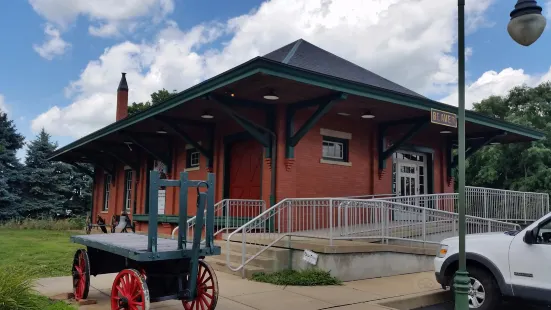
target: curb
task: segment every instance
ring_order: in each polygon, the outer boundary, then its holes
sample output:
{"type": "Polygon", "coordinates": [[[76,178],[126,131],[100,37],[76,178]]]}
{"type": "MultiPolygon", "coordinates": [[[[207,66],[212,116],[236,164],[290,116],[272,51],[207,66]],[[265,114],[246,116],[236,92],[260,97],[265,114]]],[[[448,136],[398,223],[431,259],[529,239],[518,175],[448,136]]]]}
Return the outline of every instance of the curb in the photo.
{"type": "Polygon", "coordinates": [[[400,310],[410,310],[433,305],[447,302],[452,300],[453,296],[452,296],[450,291],[439,290],[441,291],[435,291],[422,293],[411,296],[399,297],[386,300],[376,304],[393,309],[400,310]]]}

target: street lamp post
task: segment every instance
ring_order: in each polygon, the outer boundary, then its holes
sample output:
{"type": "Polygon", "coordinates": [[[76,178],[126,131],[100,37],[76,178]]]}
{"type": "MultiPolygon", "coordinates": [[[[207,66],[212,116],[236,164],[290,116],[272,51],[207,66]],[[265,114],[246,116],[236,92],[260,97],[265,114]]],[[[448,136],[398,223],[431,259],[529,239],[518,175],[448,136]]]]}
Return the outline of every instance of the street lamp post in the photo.
{"type": "MultiPolygon", "coordinates": [[[[466,232],[465,187],[465,25],[465,16],[464,12],[465,0],[458,0],[458,111],[458,193],[459,225],[459,268],[454,277],[455,301],[455,310],[465,310],[469,309],[469,295],[471,293],[471,281],[466,266],[465,238],[466,232]]],[[[546,25],[546,18],[541,14],[542,10],[535,0],[518,0],[514,10],[510,14],[511,19],[507,27],[510,37],[519,44],[524,46],[528,46],[535,42],[541,35],[546,25]]]]}

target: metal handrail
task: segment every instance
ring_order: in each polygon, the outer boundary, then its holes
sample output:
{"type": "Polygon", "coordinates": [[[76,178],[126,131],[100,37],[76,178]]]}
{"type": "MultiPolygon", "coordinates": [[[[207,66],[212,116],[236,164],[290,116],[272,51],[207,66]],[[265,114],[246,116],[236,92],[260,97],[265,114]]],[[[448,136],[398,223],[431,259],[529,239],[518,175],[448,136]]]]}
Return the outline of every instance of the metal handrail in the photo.
{"type": "MultiPolygon", "coordinates": [[[[219,213],[219,211],[226,207],[227,217],[229,216],[230,209],[233,205],[233,203],[244,204],[249,207],[252,205],[260,208],[265,209],[265,200],[245,199],[223,199],[215,204],[214,209],[214,213],[215,215],[219,213]]],[[[187,226],[188,232],[195,224],[196,215],[187,220],[187,226]]],[[[219,233],[228,228],[229,224],[229,217],[227,220],[225,227],[224,226],[219,230],[214,232],[214,236],[218,235],[219,233]]],[[[179,225],[172,230],[171,238],[174,239],[176,233],[179,229],[179,225]]]]}
{"type": "Polygon", "coordinates": [[[257,216],[228,235],[227,239],[226,264],[229,269],[233,271],[237,271],[244,268],[245,265],[252,260],[257,257],[274,244],[284,238],[286,235],[280,237],[271,243],[267,245],[257,253],[247,260],[245,260],[245,256],[246,250],[245,248],[246,244],[243,232],[245,228],[264,216],[270,213],[274,210],[278,208],[282,205],[289,201],[289,198],[286,198],[266,210],[257,216]],[[242,264],[234,269],[230,263],[230,243],[234,235],[242,230],[242,264]]]}
{"type": "MultiPolygon", "coordinates": [[[[404,240],[413,242],[432,243],[439,243],[435,241],[426,240],[426,236],[435,233],[426,231],[435,223],[457,222],[457,213],[449,211],[440,210],[381,199],[346,199],[330,197],[324,198],[287,198],[272,206],[231,233],[226,238],[227,251],[226,256],[226,263],[228,268],[233,271],[241,270],[244,276],[245,266],[275,244],[287,237],[299,237],[329,239],[329,243],[333,245],[333,239],[381,238],[381,240],[404,240]],[[356,224],[371,227],[377,232],[376,236],[355,237],[348,234],[348,224],[347,214],[357,209],[363,210],[365,216],[368,212],[375,215],[375,224],[364,219],[356,224]],[[260,239],[268,235],[267,241],[249,240],[250,243],[259,245],[261,247],[257,252],[252,254],[247,252],[247,239],[249,231],[260,230],[264,229],[264,225],[271,221],[275,221],[277,216],[279,226],[284,228],[277,232],[259,232],[260,239]],[[299,213],[306,216],[315,217],[325,213],[329,221],[319,220],[324,231],[322,235],[313,233],[318,227],[309,226],[305,228],[295,222],[299,213]],[[241,263],[237,266],[233,266],[230,258],[231,242],[241,242],[241,263]],[[400,220],[388,220],[389,211],[409,215],[410,219],[402,225],[400,220]],[[409,233],[406,239],[399,234],[402,227],[416,227],[418,235],[409,233]],[[287,231],[285,231],[285,225],[289,225],[287,231]],[[423,216],[416,219],[416,214],[423,216]],[[340,215],[344,213],[344,220],[340,215]],[[240,238],[235,235],[241,234],[240,238]],[[335,211],[339,213],[334,216],[335,211]]],[[[520,229],[520,225],[481,217],[468,215],[467,220],[481,232],[511,229],[520,229]]],[[[435,226],[448,229],[448,226],[435,226]]],[[[354,236],[358,232],[351,232],[354,236]]]]}
{"type": "MultiPolygon", "coordinates": [[[[527,222],[536,220],[550,211],[549,206],[549,196],[547,193],[525,192],[467,186],[466,188],[467,204],[467,214],[469,215],[506,221],[522,221],[527,222]]],[[[376,198],[388,201],[403,202],[414,205],[424,203],[433,204],[437,209],[443,206],[448,209],[451,208],[457,211],[457,193],[443,193],[439,194],[430,194],[376,198]]]]}
{"type": "MultiPolygon", "coordinates": [[[[171,239],[174,239],[175,237],[175,233],[179,230],[179,226],[176,226],[172,231],[171,235],[171,239]]],[[[196,216],[192,216],[194,217],[188,218],[187,223],[188,229],[188,231],[190,227],[190,223],[196,219],[196,216]]],[[[215,214],[218,209],[218,205],[222,204],[224,200],[220,201],[214,205],[214,212],[215,214]]]]}

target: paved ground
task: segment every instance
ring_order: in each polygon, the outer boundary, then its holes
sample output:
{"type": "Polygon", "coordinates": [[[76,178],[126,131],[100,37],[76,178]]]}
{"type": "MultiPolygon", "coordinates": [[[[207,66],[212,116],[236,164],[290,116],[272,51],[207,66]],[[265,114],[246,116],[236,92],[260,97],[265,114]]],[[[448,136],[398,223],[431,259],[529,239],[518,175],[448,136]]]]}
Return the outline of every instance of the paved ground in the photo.
{"type": "MultiPolygon", "coordinates": [[[[527,310],[547,310],[551,309],[551,306],[533,305],[522,302],[512,302],[504,303],[500,310],[516,310],[520,309],[527,310]]],[[[426,307],[415,309],[418,310],[454,310],[454,303],[448,303],[437,305],[426,307]]]]}
{"type": "MultiPolygon", "coordinates": [[[[217,272],[220,292],[217,310],[244,310],[259,309],[266,310],[297,309],[305,310],[324,309],[353,310],[377,310],[390,309],[377,304],[398,297],[408,297],[417,295],[421,293],[435,292],[441,290],[434,279],[434,273],[430,272],[366,280],[347,282],[342,286],[320,287],[286,287],[254,282],[224,273],[217,272]]],[[[81,310],[90,310],[109,309],[109,296],[114,274],[92,277],[89,299],[94,299],[98,301],[97,305],[81,306],[81,310]]],[[[36,288],[39,292],[47,296],[52,296],[72,291],[70,276],[69,277],[47,278],[38,280],[36,288]]],[[[152,309],[183,309],[182,303],[176,300],[152,304],[152,309]]]]}

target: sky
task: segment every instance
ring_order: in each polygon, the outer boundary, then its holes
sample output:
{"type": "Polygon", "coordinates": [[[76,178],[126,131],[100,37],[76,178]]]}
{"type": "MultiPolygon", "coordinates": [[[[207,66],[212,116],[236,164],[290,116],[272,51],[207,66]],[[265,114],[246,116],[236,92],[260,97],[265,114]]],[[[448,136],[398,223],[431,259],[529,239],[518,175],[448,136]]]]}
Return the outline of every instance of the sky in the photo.
{"type": "MultiPolygon", "coordinates": [[[[116,92],[121,72],[126,72],[130,90],[129,102],[147,101],[152,92],[162,89],[181,91],[257,56],[262,55],[301,38],[430,98],[457,106],[457,0],[241,0],[237,1],[217,0],[201,1],[187,0],[29,0],[25,1],[0,1],[0,36],[4,42],[0,51],[0,109],[14,120],[19,131],[30,142],[43,127],[61,147],[115,121],[116,92]]],[[[551,59],[548,55],[551,44],[551,30],[549,26],[538,41],[529,47],[520,46],[509,37],[506,29],[515,0],[466,0],[467,31],[466,44],[467,107],[491,95],[504,95],[514,86],[524,85],[533,86],[551,79],[551,59]]],[[[538,0],[547,18],[551,17],[551,0],[538,0]]],[[[21,150],[17,155],[22,159],[26,150],[21,150]]]]}

